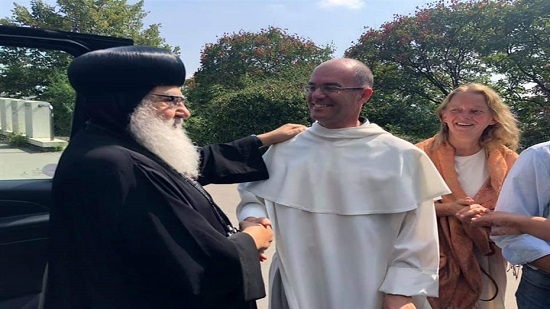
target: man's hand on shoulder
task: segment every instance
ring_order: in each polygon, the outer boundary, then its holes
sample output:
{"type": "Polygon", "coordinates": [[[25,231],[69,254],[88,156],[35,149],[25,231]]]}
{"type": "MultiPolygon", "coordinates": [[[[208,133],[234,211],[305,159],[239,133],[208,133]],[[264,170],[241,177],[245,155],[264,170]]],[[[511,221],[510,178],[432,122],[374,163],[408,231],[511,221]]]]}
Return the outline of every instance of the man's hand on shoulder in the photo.
{"type": "Polygon", "coordinates": [[[257,135],[257,136],[261,141],[264,146],[268,146],[285,141],[293,137],[307,129],[307,127],[303,125],[297,124],[293,124],[289,123],[281,126],[278,128],[269,132],[257,135]]]}
{"type": "Polygon", "coordinates": [[[385,309],[416,309],[416,307],[413,303],[412,300],[413,299],[409,296],[390,294],[385,294],[382,308],[385,309]]]}

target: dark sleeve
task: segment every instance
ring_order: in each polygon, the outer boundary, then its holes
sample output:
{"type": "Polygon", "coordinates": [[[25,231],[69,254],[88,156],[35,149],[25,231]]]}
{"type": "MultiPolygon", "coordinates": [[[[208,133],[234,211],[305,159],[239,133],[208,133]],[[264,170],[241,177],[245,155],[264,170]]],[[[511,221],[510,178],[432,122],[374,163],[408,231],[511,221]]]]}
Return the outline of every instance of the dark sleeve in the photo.
{"type": "Polygon", "coordinates": [[[229,143],[209,145],[201,148],[201,174],[198,180],[202,185],[213,183],[222,184],[247,182],[268,179],[268,174],[267,169],[263,160],[261,150],[259,149],[262,145],[261,141],[255,136],[251,136],[242,138],[229,143]]]}
{"type": "Polygon", "coordinates": [[[236,233],[228,238],[234,243],[237,248],[241,262],[242,267],[242,277],[244,280],[243,284],[244,298],[248,301],[266,297],[264,285],[259,283],[263,283],[261,268],[257,267],[258,263],[259,257],[254,241],[251,236],[245,233],[236,233]]]}
{"type": "Polygon", "coordinates": [[[180,191],[161,173],[150,171],[136,171],[136,191],[129,192],[127,203],[128,211],[123,213],[125,218],[121,221],[125,242],[128,246],[129,261],[133,260],[137,268],[151,284],[179,296],[188,303],[196,304],[198,308],[221,308],[223,304],[239,304],[254,300],[265,296],[264,288],[258,254],[253,239],[248,235],[239,233],[230,239],[214,228],[208,220],[208,216],[196,209],[197,201],[191,196],[181,195],[180,191]]]}

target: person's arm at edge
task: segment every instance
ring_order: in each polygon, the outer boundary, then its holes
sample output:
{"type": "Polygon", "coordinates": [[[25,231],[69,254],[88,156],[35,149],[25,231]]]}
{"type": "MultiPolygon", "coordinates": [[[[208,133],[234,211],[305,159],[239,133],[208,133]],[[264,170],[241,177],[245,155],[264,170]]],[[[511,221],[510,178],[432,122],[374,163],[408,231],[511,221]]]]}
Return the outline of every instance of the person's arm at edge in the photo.
{"type": "Polygon", "coordinates": [[[531,216],[533,217],[499,211],[495,211],[480,215],[479,217],[472,218],[472,223],[476,225],[496,227],[498,229],[493,229],[491,235],[497,236],[523,234],[529,234],[546,241],[550,241],[550,222],[547,218],[536,216],[531,216]]]}
{"type": "MultiPolygon", "coordinates": [[[[543,208],[538,203],[548,203],[550,200],[550,192],[544,185],[550,181],[550,175],[546,171],[550,170],[547,159],[548,153],[542,153],[544,149],[538,149],[527,148],[519,157],[510,171],[503,185],[495,210],[526,216],[538,216],[542,215],[539,211],[543,208]]],[[[517,235],[493,236],[491,237],[502,250],[504,257],[512,264],[528,264],[550,273],[550,244],[543,240],[527,234],[517,235]]]]}

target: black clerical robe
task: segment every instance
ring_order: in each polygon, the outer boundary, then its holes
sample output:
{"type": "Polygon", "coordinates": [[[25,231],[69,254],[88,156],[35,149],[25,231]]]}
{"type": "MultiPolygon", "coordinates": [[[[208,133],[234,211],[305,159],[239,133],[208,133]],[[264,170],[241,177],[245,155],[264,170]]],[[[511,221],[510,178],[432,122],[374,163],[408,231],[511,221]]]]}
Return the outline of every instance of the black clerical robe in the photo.
{"type": "Polygon", "coordinates": [[[226,236],[228,220],[203,189],[200,184],[241,182],[267,178],[267,172],[258,149],[261,144],[256,137],[248,137],[226,144],[208,146],[201,149],[202,165],[199,184],[186,180],[161,160],[137,144],[127,136],[114,133],[92,124],[74,137],[60,159],[53,181],[53,208],[51,212],[49,269],[44,308],[256,308],[255,300],[265,296],[258,255],[253,239],[248,234],[240,233],[226,236]]]}

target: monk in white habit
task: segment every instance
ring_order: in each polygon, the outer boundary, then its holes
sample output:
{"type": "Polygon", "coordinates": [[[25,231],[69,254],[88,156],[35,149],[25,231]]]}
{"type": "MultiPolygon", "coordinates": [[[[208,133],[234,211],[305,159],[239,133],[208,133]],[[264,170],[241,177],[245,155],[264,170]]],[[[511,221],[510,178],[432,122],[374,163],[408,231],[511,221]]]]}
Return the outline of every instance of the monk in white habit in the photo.
{"type": "Polygon", "coordinates": [[[305,89],[311,117],[316,121],[310,128],[288,141],[271,147],[264,156],[270,175],[268,180],[242,184],[239,188],[242,200],[237,211],[239,220],[257,220],[266,216],[271,220],[276,242],[276,249],[270,271],[270,309],[403,308],[427,308],[426,296],[438,296],[438,269],[439,257],[434,200],[450,191],[425,153],[410,143],[392,135],[360,115],[363,106],[373,94],[373,77],[370,69],[360,61],[345,58],[326,61],[314,70],[305,89]]]}

